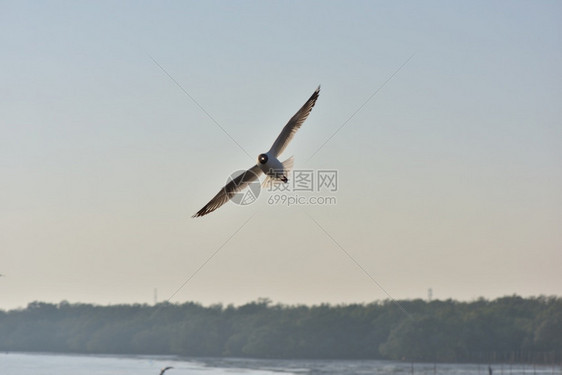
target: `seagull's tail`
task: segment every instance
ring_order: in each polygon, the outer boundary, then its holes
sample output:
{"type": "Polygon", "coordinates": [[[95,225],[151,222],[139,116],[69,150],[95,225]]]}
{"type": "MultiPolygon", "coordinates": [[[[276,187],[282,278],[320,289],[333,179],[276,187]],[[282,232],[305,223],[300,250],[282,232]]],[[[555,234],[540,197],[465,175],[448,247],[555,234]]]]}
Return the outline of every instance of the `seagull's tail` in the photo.
{"type": "Polygon", "coordinates": [[[284,172],[284,176],[288,178],[289,175],[293,168],[294,162],[294,157],[292,156],[283,162],[282,163],[284,172]]]}
{"type": "Polygon", "coordinates": [[[287,182],[285,181],[288,180],[294,164],[294,159],[292,155],[291,157],[281,163],[283,167],[283,173],[282,177],[278,175],[278,177],[272,177],[266,174],[266,177],[262,184],[262,188],[272,189],[274,184],[281,183],[281,181],[287,182]]]}

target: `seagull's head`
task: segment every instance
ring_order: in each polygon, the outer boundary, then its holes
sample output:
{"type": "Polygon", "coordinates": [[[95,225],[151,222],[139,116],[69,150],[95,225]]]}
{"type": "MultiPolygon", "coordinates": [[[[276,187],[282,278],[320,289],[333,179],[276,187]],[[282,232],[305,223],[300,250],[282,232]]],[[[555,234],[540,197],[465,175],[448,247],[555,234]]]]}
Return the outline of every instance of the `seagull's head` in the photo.
{"type": "Polygon", "coordinates": [[[264,165],[268,162],[268,155],[266,154],[261,154],[258,156],[258,160],[259,164],[264,165]]]}

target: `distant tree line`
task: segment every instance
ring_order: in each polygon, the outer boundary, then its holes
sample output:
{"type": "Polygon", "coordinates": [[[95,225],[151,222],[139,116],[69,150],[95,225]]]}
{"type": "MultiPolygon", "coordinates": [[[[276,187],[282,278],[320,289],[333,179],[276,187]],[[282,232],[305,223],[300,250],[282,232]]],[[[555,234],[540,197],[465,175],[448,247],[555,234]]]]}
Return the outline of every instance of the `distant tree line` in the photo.
{"type": "Polygon", "coordinates": [[[480,299],[472,302],[407,300],[398,302],[409,314],[404,313],[396,303],[387,301],[365,304],[304,306],[273,305],[265,298],[238,307],[217,305],[206,307],[196,303],[144,305],[104,305],[32,302],[24,309],[0,311],[0,350],[122,354],[175,354],[184,356],[278,358],[390,359],[412,361],[487,362],[498,361],[560,363],[562,351],[562,297],[521,298],[517,295],[491,300],[480,299]]]}

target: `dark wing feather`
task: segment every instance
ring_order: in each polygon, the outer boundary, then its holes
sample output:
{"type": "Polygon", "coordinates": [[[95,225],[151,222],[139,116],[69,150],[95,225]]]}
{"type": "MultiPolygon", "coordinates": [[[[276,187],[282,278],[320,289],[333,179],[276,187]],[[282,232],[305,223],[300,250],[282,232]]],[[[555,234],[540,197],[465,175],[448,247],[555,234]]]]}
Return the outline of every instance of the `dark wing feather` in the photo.
{"type": "Polygon", "coordinates": [[[319,86],[309,99],[289,121],[285,126],[277,138],[269,151],[269,154],[278,157],[287,146],[294,136],[296,132],[306,120],[319,96],[320,86],[319,86]]]}
{"type": "Polygon", "coordinates": [[[229,200],[238,192],[242,190],[246,187],[253,181],[257,179],[262,172],[259,166],[256,165],[233,179],[218,192],[214,198],[195,214],[191,217],[198,217],[203,216],[217,209],[229,200]]]}

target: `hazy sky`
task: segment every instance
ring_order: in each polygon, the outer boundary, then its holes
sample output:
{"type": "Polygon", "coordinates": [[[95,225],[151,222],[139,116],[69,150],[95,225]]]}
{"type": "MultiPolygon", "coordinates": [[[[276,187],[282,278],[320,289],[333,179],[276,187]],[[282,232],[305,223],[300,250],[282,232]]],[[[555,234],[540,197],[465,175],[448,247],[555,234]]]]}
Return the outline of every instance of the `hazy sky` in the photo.
{"type": "Polygon", "coordinates": [[[369,2],[91,1],[0,1],[0,275],[0,309],[20,307],[34,300],[107,303],[152,303],[155,287],[159,300],[242,303],[264,296],[281,303],[366,302],[388,298],[377,282],[394,298],[425,298],[430,287],[435,298],[469,299],[507,295],[562,295],[562,3],[558,1],[369,2]],[[245,206],[230,203],[202,219],[191,218],[220,188],[232,172],[252,166],[258,154],[268,149],[281,129],[320,83],[322,88],[317,105],[285,153],[295,156],[295,170],[338,170],[337,192],[300,193],[304,198],[334,196],[337,204],[282,207],[267,203],[273,192],[262,192],[257,203],[245,206]],[[158,64],[215,119],[204,113],[158,64]],[[249,158],[215,123],[222,127],[253,157],[249,158]],[[375,91],[372,99],[347,121],[375,91]],[[339,132],[315,153],[345,123],[339,132]]]}

